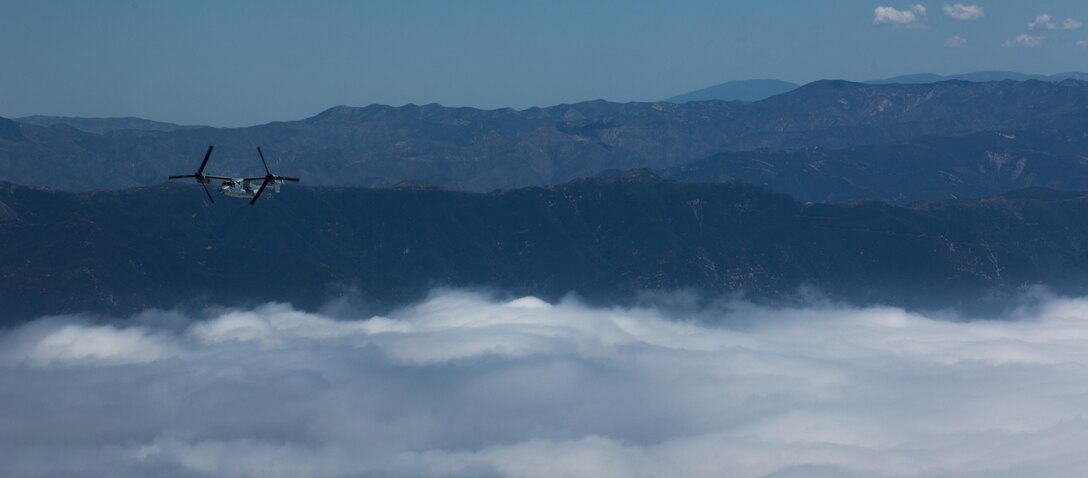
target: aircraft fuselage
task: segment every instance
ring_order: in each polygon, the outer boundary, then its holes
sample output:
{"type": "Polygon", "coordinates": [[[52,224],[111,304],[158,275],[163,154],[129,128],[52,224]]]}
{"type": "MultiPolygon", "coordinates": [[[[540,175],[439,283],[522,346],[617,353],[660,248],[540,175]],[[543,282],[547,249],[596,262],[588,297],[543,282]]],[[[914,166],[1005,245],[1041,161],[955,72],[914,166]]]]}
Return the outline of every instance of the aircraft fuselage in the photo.
{"type": "MultiPolygon", "coordinates": [[[[236,179],[224,180],[219,190],[221,194],[228,197],[249,199],[254,197],[262,184],[263,179],[254,179],[234,178],[236,179]]],[[[284,182],[279,180],[274,180],[269,182],[272,191],[265,191],[265,194],[272,192],[279,192],[279,186],[284,182]]]]}

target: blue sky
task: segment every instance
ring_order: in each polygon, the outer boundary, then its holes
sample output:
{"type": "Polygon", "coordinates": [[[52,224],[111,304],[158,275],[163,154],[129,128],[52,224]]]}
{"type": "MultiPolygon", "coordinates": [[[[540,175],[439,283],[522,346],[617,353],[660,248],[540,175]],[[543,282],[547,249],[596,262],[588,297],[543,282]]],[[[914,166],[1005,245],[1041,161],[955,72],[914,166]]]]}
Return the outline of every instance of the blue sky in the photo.
{"type": "Polygon", "coordinates": [[[1088,1],[1065,0],[965,2],[959,10],[943,2],[879,2],[855,0],[783,1],[410,1],[322,2],[238,1],[0,1],[0,117],[36,114],[80,116],[136,116],[179,123],[236,126],[307,117],[335,105],[430,103],[487,108],[543,106],[601,98],[614,101],[652,101],[729,80],[767,78],[804,82],[827,78],[864,80],[925,71],[946,74],[995,69],[1040,73],[1088,70],[1088,14],[1088,1]],[[1045,13],[1050,21],[1035,21],[1045,13]]]}

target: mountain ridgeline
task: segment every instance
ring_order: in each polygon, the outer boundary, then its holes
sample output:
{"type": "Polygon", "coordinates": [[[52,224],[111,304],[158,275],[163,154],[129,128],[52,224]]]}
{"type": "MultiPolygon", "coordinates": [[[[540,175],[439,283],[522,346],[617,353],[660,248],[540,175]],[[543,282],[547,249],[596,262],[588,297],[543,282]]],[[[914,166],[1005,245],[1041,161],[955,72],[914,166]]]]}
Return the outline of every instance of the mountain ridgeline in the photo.
{"type": "Polygon", "coordinates": [[[770,79],[757,79],[753,80],[745,80],[731,81],[668,98],[663,101],[677,104],[695,101],[719,100],[724,101],[744,101],[749,102],[758,101],[794,90],[801,85],[790,82],[770,79]]]}
{"type": "Polygon", "coordinates": [[[887,303],[915,307],[957,307],[1044,283],[1061,291],[1082,292],[1088,284],[1088,195],[1033,188],[984,199],[921,202],[903,207],[874,202],[851,204],[807,204],[745,183],[687,184],[664,180],[643,169],[614,177],[576,180],[562,185],[482,193],[418,189],[295,187],[252,208],[240,200],[207,204],[198,188],[187,184],[79,194],[7,184],[0,186],[0,295],[8,323],[48,314],[81,312],[121,316],[152,307],[246,305],[275,299],[311,309],[354,292],[367,303],[390,304],[418,298],[436,286],[481,287],[554,299],[572,291],[593,302],[635,303],[643,292],[698,291],[711,298],[738,292],[757,300],[783,298],[807,286],[856,303],[887,303]]]}
{"type": "Polygon", "coordinates": [[[743,179],[812,201],[872,197],[905,201],[995,194],[1013,188],[1043,186],[1068,190],[1088,190],[1083,169],[1088,118],[1088,83],[1075,80],[1052,82],[1031,80],[988,82],[947,81],[929,84],[866,84],[823,80],[754,103],[699,101],[680,104],[588,102],[544,108],[488,110],[431,105],[336,107],[308,119],[242,128],[195,128],[156,124],[151,129],[114,129],[119,123],[91,125],[103,133],[86,132],[63,121],[46,127],[42,120],[17,123],[0,120],[0,180],[77,191],[155,185],[168,175],[191,172],[210,143],[217,147],[208,171],[223,174],[262,173],[254,146],[264,146],[274,172],[301,176],[309,185],[387,186],[410,180],[453,189],[478,191],[562,183],[577,178],[636,168],[651,168],[668,177],[692,181],[743,179]]]}
{"type": "Polygon", "coordinates": [[[156,131],[172,131],[197,128],[197,126],[186,126],[131,117],[106,118],[64,117],[35,115],[17,118],[16,121],[20,123],[41,126],[67,125],[82,131],[98,134],[102,134],[114,131],[129,130],[156,131]]]}
{"type": "MultiPolygon", "coordinates": [[[[663,101],[674,103],[715,100],[728,101],[758,101],[794,90],[801,85],[790,82],[772,79],[731,80],[730,81],[671,97],[663,101]]],[[[1078,72],[1067,72],[1050,75],[1027,74],[1009,71],[982,71],[969,73],[952,75],[926,74],[911,74],[862,82],[869,84],[920,84],[956,80],[973,82],[1020,81],[1033,80],[1051,82],[1070,80],[1088,81],[1088,73],[1078,72]]]]}

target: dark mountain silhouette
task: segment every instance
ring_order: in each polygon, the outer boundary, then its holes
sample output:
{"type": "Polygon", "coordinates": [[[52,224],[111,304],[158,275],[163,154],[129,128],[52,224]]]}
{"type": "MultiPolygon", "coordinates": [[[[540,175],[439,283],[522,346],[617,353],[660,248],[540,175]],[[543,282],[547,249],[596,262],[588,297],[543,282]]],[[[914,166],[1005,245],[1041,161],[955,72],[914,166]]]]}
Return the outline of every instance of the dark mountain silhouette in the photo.
{"type": "Polygon", "coordinates": [[[934,307],[954,306],[1044,282],[1067,291],[1085,287],[1088,261],[1088,195],[1033,189],[982,199],[914,203],[906,207],[874,203],[807,205],[744,183],[685,184],[666,181],[642,169],[611,178],[580,179],[558,186],[501,191],[485,194],[424,189],[292,188],[253,207],[242,201],[223,200],[208,206],[199,188],[177,185],[86,193],[70,193],[5,184],[0,189],[0,299],[7,322],[48,314],[83,312],[123,315],[149,307],[249,304],[268,300],[289,301],[311,309],[352,289],[374,303],[385,304],[416,298],[433,286],[489,286],[508,292],[554,298],[569,292],[616,304],[631,300],[642,291],[688,288],[716,295],[742,291],[755,298],[778,299],[808,285],[848,300],[934,307]]]}
{"type": "MultiPolygon", "coordinates": [[[[921,85],[873,85],[823,80],[756,103],[692,102],[682,104],[589,102],[523,110],[483,110],[432,105],[335,107],[309,119],[233,129],[201,128],[170,131],[117,130],[95,135],[66,125],[40,126],[21,123],[13,134],[0,134],[0,180],[72,190],[154,185],[168,175],[191,172],[210,143],[217,146],[209,171],[213,173],[250,175],[262,172],[255,154],[257,144],[264,147],[274,171],[301,177],[310,185],[387,186],[408,180],[449,188],[476,191],[556,183],[605,171],[646,167],[666,170],[720,153],[762,149],[845,148],[893,143],[932,135],[954,136],[986,131],[1073,130],[1071,125],[1083,125],[1088,107],[1088,83],[1070,80],[1058,83],[1037,81],[977,83],[953,81],[921,85]]],[[[1051,154],[1046,144],[1040,152],[1051,154]]]]}
{"type": "Polygon", "coordinates": [[[794,90],[800,86],[795,83],[771,79],[756,79],[754,80],[745,80],[731,81],[668,98],[662,101],[673,103],[684,103],[692,101],[706,101],[710,100],[754,102],[794,90]]]}

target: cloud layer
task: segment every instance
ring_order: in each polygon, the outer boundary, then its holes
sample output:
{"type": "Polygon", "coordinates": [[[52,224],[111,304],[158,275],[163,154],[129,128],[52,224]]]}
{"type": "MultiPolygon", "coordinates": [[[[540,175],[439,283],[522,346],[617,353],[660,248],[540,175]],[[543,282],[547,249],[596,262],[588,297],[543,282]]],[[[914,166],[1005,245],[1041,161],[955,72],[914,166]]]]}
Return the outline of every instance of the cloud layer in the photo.
{"type": "Polygon", "coordinates": [[[336,320],[272,303],[253,310],[221,310],[188,325],[189,317],[153,311],[134,318],[126,326],[96,325],[69,318],[42,319],[0,336],[0,474],[8,476],[400,476],[722,476],[745,477],[836,476],[1081,476],[1088,463],[1088,299],[1050,299],[998,321],[960,321],[953,317],[927,317],[892,308],[852,308],[823,304],[792,308],[771,308],[733,301],[698,312],[674,313],[654,309],[590,308],[573,301],[549,304],[530,297],[504,302],[467,292],[440,292],[425,302],[366,320],[336,320]]]}

